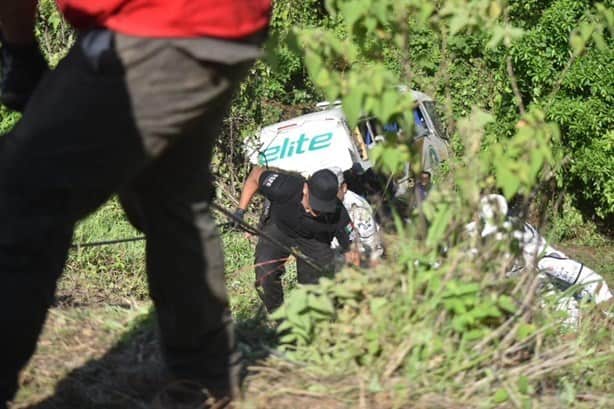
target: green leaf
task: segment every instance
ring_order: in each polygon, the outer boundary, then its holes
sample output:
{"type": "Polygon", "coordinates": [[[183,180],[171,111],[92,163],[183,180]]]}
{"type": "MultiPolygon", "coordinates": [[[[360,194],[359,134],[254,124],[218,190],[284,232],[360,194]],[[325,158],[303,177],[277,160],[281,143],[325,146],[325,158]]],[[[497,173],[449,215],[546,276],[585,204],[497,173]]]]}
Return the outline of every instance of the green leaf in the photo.
{"type": "Polygon", "coordinates": [[[467,315],[462,315],[464,316],[459,316],[455,317],[452,321],[452,326],[458,333],[463,332],[466,330],[468,322],[469,321],[467,315]]]}
{"type": "Polygon", "coordinates": [[[499,404],[505,402],[509,399],[509,393],[503,388],[499,388],[501,389],[498,389],[493,397],[493,399],[494,403],[499,404]]]}
{"type": "Polygon", "coordinates": [[[310,75],[314,78],[318,75],[323,66],[323,62],[319,55],[312,51],[307,50],[305,56],[305,64],[310,75]]]}
{"type": "Polygon", "coordinates": [[[339,8],[344,18],[343,19],[346,25],[349,32],[353,32],[354,26],[359,19],[363,16],[364,10],[359,6],[359,2],[353,1],[343,2],[339,4],[339,8]]]}
{"type": "Polygon", "coordinates": [[[331,300],[326,296],[315,296],[310,294],[308,298],[308,306],[313,309],[324,313],[329,315],[333,315],[335,311],[334,306],[331,300]]]}
{"type": "Polygon", "coordinates": [[[490,49],[493,49],[497,47],[502,41],[504,37],[505,31],[503,27],[501,26],[497,26],[493,28],[492,32],[492,36],[490,40],[487,44],[486,47],[490,49]]]}
{"type": "Polygon", "coordinates": [[[498,1],[493,1],[490,3],[489,12],[489,17],[494,20],[498,19],[501,14],[502,10],[501,5],[498,1]]]}
{"type": "Polygon", "coordinates": [[[397,112],[399,100],[399,96],[398,92],[392,90],[388,90],[382,95],[380,109],[381,114],[380,119],[384,122],[389,121],[392,116],[397,112]]]}
{"type": "Polygon", "coordinates": [[[445,233],[453,214],[452,212],[452,208],[446,204],[441,204],[438,209],[438,211],[428,231],[426,243],[430,246],[434,246],[438,244],[442,239],[445,233]]]}
{"type": "Polygon", "coordinates": [[[472,329],[474,330],[467,331],[464,335],[465,340],[468,341],[474,341],[483,338],[484,335],[486,331],[483,329],[472,329]]]}
{"type": "Polygon", "coordinates": [[[570,37],[570,45],[573,51],[573,54],[576,56],[580,55],[584,50],[586,42],[582,39],[580,35],[573,33],[570,37]]]}
{"type": "Polygon", "coordinates": [[[328,71],[324,69],[323,69],[318,72],[314,78],[314,82],[320,87],[325,89],[326,88],[330,85],[331,79],[330,75],[328,71]]]}
{"type": "Polygon", "coordinates": [[[519,341],[522,341],[526,339],[536,332],[536,328],[534,324],[522,323],[519,327],[517,331],[517,337],[519,341]]]}
{"type": "Polygon", "coordinates": [[[450,20],[450,35],[453,36],[464,28],[469,22],[469,17],[467,13],[457,12],[450,20]]]}
{"type": "Polygon", "coordinates": [[[409,151],[406,145],[377,144],[371,151],[376,165],[390,174],[397,174],[403,170],[406,163],[409,161],[410,157],[409,151]]]}
{"type": "Polygon", "coordinates": [[[377,315],[380,311],[387,303],[388,302],[385,298],[381,297],[377,297],[370,300],[370,308],[371,312],[375,315],[377,315]]]}
{"type": "Polygon", "coordinates": [[[367,30],[368,33],[372,33],[378,25],[378,21],[376,18],[369,16],[364,19],[364,25],[367,30]]]}
{"type": "Polygon", "coordinates": [[[381,348],[380,344],[378,340],[373,340],[368,343],[367,351],[370,355],[374,355],[380,352],[381,348]]]}
{"type": "Polygon", "coordinates": [[[456,288],[454,293],[457,295],[473,294],[479,292],[481,286],[477,283],[460,283],[456,288]]]}
{"type": "Polygon", "coordinates": [[[377,72],[373,72],[373,74],[370,79],[370,80],[371,89],[375,95],[379,94],[383,91],[384,87],[384,76],[377,72]]]}
{"type": "Polygon", "coordinates": [[[279,339],[279,343],[282,344],[288,344],[295,343],[298,339],[297,335],[295,333],[291,333],[283,336],[279,339]]]}
{"type": "Polygon", "coordinates": [[[352,299],[356,297],[356,294],[348,289],[343,285],[341,285],[334,289],[334,292],[335,296],[341,299],[347,300],[348,299],[352,299]]]}
{"type": "Polygon", "coordinates": [[[510,296],[506,295],[500,295],[497,301],[498,306],[505,311],[509,312],[510,313],[514,313],[517,311],[517,307],[515,302],[514,301],[510,296]]]}
{"type": "Polygon", "coordinates": [[[374,393],[381,392],[383,389],[379,380],[377,377],[378,376],[373,376],[368,386],[368,391],[374,393]]]}
{"type": "Polygon", "coordinates": [[[595,29],[595,25],[591,23],[585,23],[587,22],[580,24],[580,35],[582,39],[586,42],[589,40],[592,34],[595,29]]]}
{"type": "Polygon", "coordinates": [[[520,181],[516,175],[511,172],[509,165],[510,161],[499,160],[496,164],[497,181],[497,185],[502,188],[505,197],[509,199],[516,193],[517,193],[520,186],[520,181]]]}
{"type": "MultiPolygon", "coordinates": [[[[292,324],[288,321],[285,320],[277,327],[276,332],[279,334],[283,333],[291,329],[292,328],[292,324]]],[[[274,314],[271,314],[271,318],[272,316],[274,314]]],[[[276,309],[276,311],[274,313],[278,311],[276,309]]]]}
{"type": "Polygon", "coordinates": [[[382,25],[387,25],[389,16],[393,17],[388,11],[388,6],[387,2],[383,1],[377,1],[373,2],[371,7],[372,11],[375,15],[382,25]]]}
{"type": "Polygon", "coordinates": [[[287,315],[287,319],[292,323],[296,325],[302,325],[302,320],[301,315],[308,306],[307,301],[308,296],[307,291],[303,288],[297,288],[289,294],[287,302],[287,309],[286,307],[287,315]]]}
{"type": "Polygon", "coordinates": [[[361,110],[363,95],[356,90],[356,87],[353,91],[344,97],[342,102],[343,106],[343,110],[351,127],[355,126],[358,122],[361,115],[361,110]]]}
{"type": "Polygon", "coordinates": [[[287,318],[287,314],[286,307],[287,306],[283,305],[282,306],[269,315],[269,320],[275,321],[287,318]]]}
{"type": "Polygon", "coordinates": [[[596,47],[601,51],[603,52],[609,49],[607,44],[602,33],[595,31],[597,32],[594,32],[592,37],[596,47]]]}
{"type": "Polygon", "coordinates": [[[450,299],[452,300],[448,300],[444,301],[444,305],[447,309],[452,311],[456,314],[463,314],[467,311],[464,303],[457,299],[450,299]]]}
{"type": "Polygon", "coordinates": [[[526,395],[529,394],[529,382],[528,377],[527,377],[523,375],[518,378],[518,391],[522,394],[526,395]]]}
{"type": "Polygon", "coordinates": [[[472,316],[478,319],[481,319],[491,317],[497,318],[501,316],[501,313],[499,309],[492,305],[486,304],[481,304],[472,310],[472,316]]]}

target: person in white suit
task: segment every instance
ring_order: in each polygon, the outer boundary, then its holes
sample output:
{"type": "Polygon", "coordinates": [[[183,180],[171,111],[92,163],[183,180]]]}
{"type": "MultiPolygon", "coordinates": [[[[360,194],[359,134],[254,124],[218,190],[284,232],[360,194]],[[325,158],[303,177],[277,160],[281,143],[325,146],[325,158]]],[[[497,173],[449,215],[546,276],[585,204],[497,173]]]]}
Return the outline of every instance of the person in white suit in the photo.
{"type": "Polygon", "coordinates": [[[613,296],[604,278],[599,274],[584,264],[568,256],[563,252],[550,245],[534,226],[526,222],[520,224],[513,218],[508,216],[508,203],[502,195],[491,194],[483,197],[480,202],[480,223],[472,222],[465,226],[467,232],[474,235],[481,226],[480,235],[483,239],[493,237],[497,240],[508,238],[517,241],[520,251],[520,256],[516,259],[512,268],[507,274],[511,276],[517,275],[527,269],[533,269],[544,278],[552,290],[557,289],[565,291],[575,285],[576,289],[570,296],[559,297],[557,308],[564,310],[570,315],[563,323],[573,326],[577,326],[579,318],[578,301],[591,301],[598,304],[611,300],[613,296]]]}

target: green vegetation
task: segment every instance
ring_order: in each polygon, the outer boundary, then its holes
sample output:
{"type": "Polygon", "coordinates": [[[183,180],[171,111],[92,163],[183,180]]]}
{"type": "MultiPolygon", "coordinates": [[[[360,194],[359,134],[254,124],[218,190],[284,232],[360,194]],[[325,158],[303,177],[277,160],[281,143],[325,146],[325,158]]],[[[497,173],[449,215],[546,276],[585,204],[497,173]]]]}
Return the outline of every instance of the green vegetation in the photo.
{"type": "MultiPolygon", "coordinates": [[[[609,407],[614,406],[612,305],[582,306],[584,320],[575,333],[557,324],[556,299],[540,297],[533,273],[509,280],[505,275],[509,242],[480,242],[465,235],[462,226],[474,219],[480,194],[499,190],[507,197],[531,197],[530,216],[548,220],[542,228],[564,251],[586,262],[614,284],[614,244],[606,234],[614,216],[614,135],[612,131],[613,73],[612,36],[614,17],[611,1],[565,0],[444,0],[437,2],[414,0],[277,0],[267,59],[257,64],[235,100],[212,167],[218,176],[218,201],[232,208],[247,167],[239,147],[243,139],[263,124],[302,113],[320,99],[341,99],[350,121],[355,122],[362,113],[370,113],[384,121],[395,119],[411,130],[411,96],[396,92],[395,86],[402,83],[437,97],[456,153],[422,211],[429,228],[395,217],[395,230],[388,235],[388,260],[370,272],[348,269],[316,286],[297,287],[274,317],[280,325],[265,321],[253,284],[253,244],[238,233],[224,233],[228,285],[242,349],[250,363],[257,364],[247,382],[247,407],[287,408],[310,407],[425,407],[609,407]],[[270,359],[260,361],[275,348],[270,359]]],[[[107,331],[103,342],[90,341],[97,353],[121,338],[129,326],[115,309],[101,309],[98,318],[66,311],[70,307],[97,310],[101,303],[125,308],[130,319],[137,317],[129,336],[123,339],[132,355],[150,350],[150,327],[143,266],[142,242],[73,251],[59,291],[59,315],[78,323],[97,322],[107,331]]],[[[137,236],[125,220],[117,203],[112,201],[78,227],[75,242],[137,236]]],[[[73,37],[48,0],[41,3],[42,17],[37,33],[52,64],[58,61],[73,37]]],[[[387,134],[387,142],[378,147],[378,166],[392,173],[415,155],[409,138],[387,134]]],[[[27,384],[19,398],[24,405],[50,391],[50,386],[67,372],[63,369],[46,376],[49,384],[27,384]]],[[[35,360],[27,373],[30,380],[49,370],[49,363],[35,360]]],[[[100,382],[77,374],[74,384],[87,390],[87,399],[93,400],[90,386],[100,382]]],[[[0,110],[0,131],[6,132],[18,118],[0,110]]],[[[61,324],[43,340],[55,344],[61,341],[61,324]]]]}

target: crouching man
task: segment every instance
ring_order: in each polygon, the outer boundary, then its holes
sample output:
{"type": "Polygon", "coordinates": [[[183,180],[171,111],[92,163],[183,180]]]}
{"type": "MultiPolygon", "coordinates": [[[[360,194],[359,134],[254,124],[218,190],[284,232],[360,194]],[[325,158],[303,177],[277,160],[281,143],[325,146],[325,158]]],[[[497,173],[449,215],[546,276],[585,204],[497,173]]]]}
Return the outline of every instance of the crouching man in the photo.
{"type": "Polygon", "coordinates": [[[301,177],[259,167],[255,167],[248,176],[243,188],[235,217],[242,218],[255,194],[259,192],[270,201],[270,209],[262,224],[262,234],[258,241],[255,252],[256,280],[263,290],[263,300],[268,312],[272,312],[283,303],[283,293],[281,278],[285,271],[284,264],[290,254],[290,249],[294,248],[307,258],[297,257],[297,279],[300,284],[316,284],[321,276],[334,273],[335,252],[330,246],[332,239],[336,237],[347,262],[356,264],[360,261],[357,252],[350,251],[351,235],[353,229],[349,215],[338,197],[338,181],[336,175],[328,169],[323,169],[316,172],[307,180],[301,177]],[[271,237],[275,242],[266,238],[271,237]]]}

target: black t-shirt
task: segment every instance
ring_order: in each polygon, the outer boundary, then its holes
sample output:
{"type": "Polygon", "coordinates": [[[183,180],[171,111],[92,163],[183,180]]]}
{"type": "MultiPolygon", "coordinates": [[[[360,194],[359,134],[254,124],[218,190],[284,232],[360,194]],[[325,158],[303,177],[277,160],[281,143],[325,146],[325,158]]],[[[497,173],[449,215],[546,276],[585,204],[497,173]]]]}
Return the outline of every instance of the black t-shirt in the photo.
{"type": "Polygon", "coordinates": [[[305,181],[302,177],[270,171],[263,171],[259,181],[259,192],[271,202],[270,216],[273,222],[284,232],[290,236],[317,240],[329,244],[335,236],[342,249],[346,251],[349,247],[352,228],[351,220],[342,202],[338,200],[338,205],[335,213],[327,214],[322,214],[316,217],[308,214],[302,204],[303,186],[305,181]]]}

